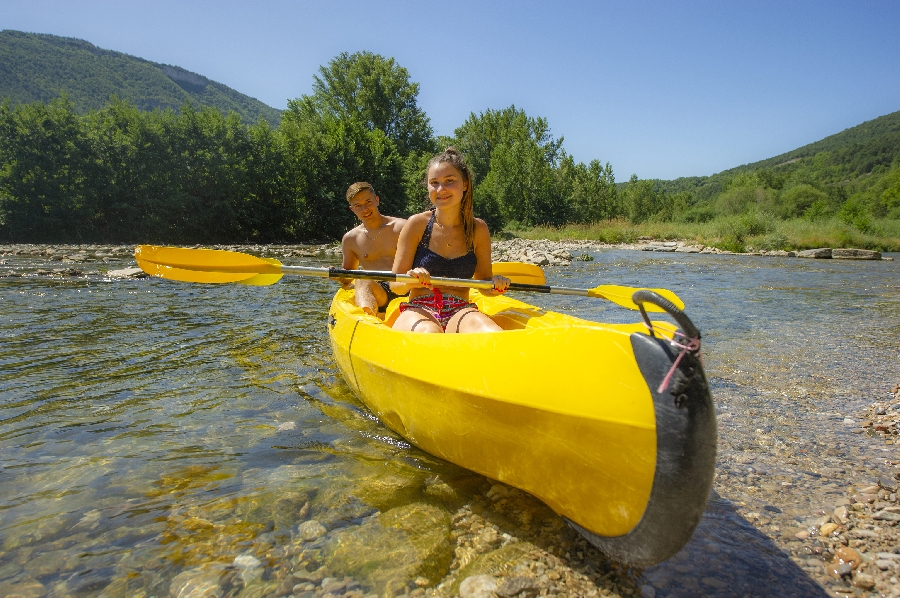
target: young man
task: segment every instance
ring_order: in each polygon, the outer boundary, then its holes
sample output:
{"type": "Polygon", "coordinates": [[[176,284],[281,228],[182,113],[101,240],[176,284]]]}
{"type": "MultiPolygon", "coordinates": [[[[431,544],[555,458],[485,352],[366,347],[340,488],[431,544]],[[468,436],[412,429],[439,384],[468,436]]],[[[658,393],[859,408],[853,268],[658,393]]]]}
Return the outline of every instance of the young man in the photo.
{"type": "MultiPolygon", "coordinates": [[[[378,209],[380,201],[371,184],[364,182],[355,182],[347,189],[346,196],[350,208],[362,223],[345,234],[342,239],[343,269],[351,270],[359,268],[370,270],[391,271],[400,232],[406,222],[405,219],[381,215],[378,209]]],[[[355,304],[372,315],[384,310],[388,303],[397,296],[391,292],[387,282],[341,279],[342,284],[346,289],[351,284],[355,285],[355,304]]]]}

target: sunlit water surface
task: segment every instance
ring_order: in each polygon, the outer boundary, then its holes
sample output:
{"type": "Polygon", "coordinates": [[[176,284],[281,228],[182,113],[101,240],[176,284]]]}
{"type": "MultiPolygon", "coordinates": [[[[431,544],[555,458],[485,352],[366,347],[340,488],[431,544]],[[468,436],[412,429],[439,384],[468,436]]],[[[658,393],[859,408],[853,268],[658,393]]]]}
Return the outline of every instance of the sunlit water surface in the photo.
{"type": "MultiPolygon", "coordinates": [[[[287,277],[274,286],[195,285],[156,280],[108,280],[95,271],[87,277],[61,278],[28,275],[36,268],[51,267],[34,258],[8,258],[3,265],[26,275],[0,281],[0,583],[32,580],[63,593],[93,595],[124,577],[147,595],[166,595],[172,579],[185,568],[212,561],[229,563],[239,554],[259,554],[290,540],[299,507],[333,530],[417,496],[408,493],[366,502],[348,498],[357,487],[390,474],[416,487],[435,472],[453,477],[459,470],[410,447],[367,412],[340,378],[330,351],[324,316],[336,285],[317,279],[287,277]]],[[[669,288],[680,295],[703,335],[705,362],[719,413],[719,464],[722,472],[746,462],[765,463],[773,480],[792,480],[789,491],[778,484],[746,494],[737,485],[719,485],[696,542],[720,543],[719,548],[689,552],[692,569],[665,564],[656,570],[660,594],[696,586],[696,570],[723,570],[722,561],[731,562],[732,587],[760,588],[759,561],[772,557],[757,545],[777,522],[746,522],[737,512],[746,501],[763,500],[798,521],[850,482],[890,468],[897,449],[849,432],[843,418],[857,416],[870,401],[883,398],[900,376],[900,261],[864,262],[605,251],[592,253],[596,260],[548,271],[550,284],[584,287],[612,284],[669,288]],[[846,468],[846,479],[831,480],[806,474],[827,464],[846,468]],[[754,537],[726,539],[729,519],[754,537]]],[[[531,295],[522,299],[597,321],[636,321],[637,314],[596,299],[531,295]]]]}

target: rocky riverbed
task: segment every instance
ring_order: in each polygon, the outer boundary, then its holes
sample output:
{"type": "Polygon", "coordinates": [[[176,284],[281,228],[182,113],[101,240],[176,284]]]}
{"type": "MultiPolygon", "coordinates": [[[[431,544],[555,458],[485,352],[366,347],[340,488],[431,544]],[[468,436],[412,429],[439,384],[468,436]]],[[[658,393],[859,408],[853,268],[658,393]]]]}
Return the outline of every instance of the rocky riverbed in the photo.
{"type": "MultiPolygon", "coordinates": [[[[35,580],[54,568],[76,566],[60,559],[73,539],[82,538],[88,551],[93,520],[89,514],[73,524],[85,531],[23,555],[0,569],[0,595],[38,596],[65,595],[277,596],[312,598],[380,596],[608,596],[789,595],[900,596],[900,509],[897,468],[900,421],[900,389],[896,385],[858,413],[841,414],[841,423],[854,435],[884,449],[883,462],[847,464],[828,444],[789,443],[765,428],[728,428],[708,513],[690,544],[670,561],[646,570],[625,568],[609,561],[537,500],[517,490],[475,475],[452,480],[411,470],[399,476],[353,483],[357,497],[337,494],[316,497],[302,493],[281,496],[265,513],[210,502],[201,508],[174,508],[162,515],[169,530],[165,545],[180,549],[184,570],[170,581],[150,566],[129,570],[127,566],[107,585],[90,590],[89,577],[55,587],[45,587],[35,580]],[[216,545],[228,545],[236,537],[245,537],[246,552],[236,556],[216,553],[216,545]],[[369,505],[409,496],[404,505],[378,510],[369,505]],[[766,574],[747,587],[750,571],[766,574]],[[277,532],[258,522],[275,520],[277,532]]],[[[142,275],[133,268],[133,246],[0,245],[0,276],[102,277],[142,275]],[[51,266],[25,268],[9,266],[6,257],[37,257],[51,266]]],[[[611,248],[658,252],[725,253],[710,248],[649,240],[629,246],[513,239],[494,243],[494,259],[561,267],[592,258],[590,252],[611,248]]],[[[295,263],[336,260],[340,249],[334,246],[259,246],[220,246],[295,263]]],[[[4,539],[3,550],[19,550],[30,538],[4,539]]],[[[245,484],[263,487],[272,481],[247,472],[245,484]]],[[[735,418],[724,407],[719,420],[726,429],[735,418]]],[[[292,431],[294,422],[272,422],[281,431],[292,431]]],[[[160,487],[183,483],[162,479],[160,487]]]]}
{"type": "MultiPolygon", "coordinates": [[[[583,241],[558,241],[514,239],[494,241],[492,245],[492,261],[520,261],[542,266],[567,266],[574,260],[592,260],[589,251],[617,249],[671,253],[685,253],[782,257],[795,257],[819,259],[875,260],[893,260],[875,251],[859,249],[839,249],[823,248],[800,251],[762,251],[738,254],[713,247],[679,241],[660,241],[644,238],[633,244],[611,244],[583,241]]],[[[49,261],[64,264],[104,264],[133,256],[134,245],[47,245],[17,244],[12,245],[0,245],[0,256],[23,256],[44,257],[49,261]]],[[[209,248],[248,252],[257,255],[282,259],[325,258],[336,258],[341,255],[340,245],[216,245],[209,248]]],[[[50,270],[65,275],[66,267],[50,270]]]]}

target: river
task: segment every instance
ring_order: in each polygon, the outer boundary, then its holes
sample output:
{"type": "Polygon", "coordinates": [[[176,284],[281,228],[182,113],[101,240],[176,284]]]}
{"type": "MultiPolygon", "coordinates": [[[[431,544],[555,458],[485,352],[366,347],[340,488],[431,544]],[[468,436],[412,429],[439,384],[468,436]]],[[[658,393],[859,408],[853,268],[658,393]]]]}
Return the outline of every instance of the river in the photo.
{"type": "MultiPolygon", "coordinates": [[[[61,263],[33,255],[7,256],[0,270],[0,426],[0,592],[27,596],[304,595],[364,595],[370,591],[414,595],[452,591],[450,563],[468,548],[455,543],[474,519],[486,520],[497,495],[489,481],[412,448],[370,415],[341,379],[331,354],[324,316],[336,285],[326,280],[287,277],[273,286],[197,285],[150,279],[111,279],[102,272],[134,263],[123,254],[73,266],[69,275],[46,275],[61,263]],[[388,511],[415,518],[428,529],[405,529],[415,545],[451,546],[451,551],[423,566],[421,556],[397,547],[388,577],[359,566],[358,555],[324,557],[321,548],[336,537],[365,536],[375,516],[388,511]]],[[[718,412],[719,434],[717,477],[707,512],[691,543],[672,560],[642,572],[620,569],[581,543],[528,496],[517,504],[545,522],[541,532],[528,541],[592,583],[599,593],[657,596],[832,595],[834,591],[866,593],[827,577],[796,533],[833,508],[849,489],[896,473],[900,447],[857,430],[863,411],[900,381],[900,261],[853,261],[599,250],[589,252],[594,259],[547,271],[549,283],[579,287],[614,284],[668,288],[677,293],[703,334],[704,358],[718,412]]],[[[519,296],[541,306],[600,321],[637,321],[636,313],[596,299],[552,296],[519,296]]],[[[517,541],[520,530],[499,517],[491,525],[501,534],[480,553],[517,541]]],[[[295,258],[285,262],[326,265],[325,259],[295,258]]]]}

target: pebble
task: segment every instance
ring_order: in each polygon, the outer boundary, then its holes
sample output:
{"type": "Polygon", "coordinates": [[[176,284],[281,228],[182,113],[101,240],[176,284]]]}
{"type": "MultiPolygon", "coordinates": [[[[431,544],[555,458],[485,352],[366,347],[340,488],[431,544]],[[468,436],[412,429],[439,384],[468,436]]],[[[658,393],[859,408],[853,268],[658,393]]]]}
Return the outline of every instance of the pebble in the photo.
{"type": "Polygon", "coordinates": [[[849,511],[846,506],[840,506],[834,509],[833,516],[836,524],[842,525],[846,524],[848,520],[849,511]]]}
{"type": "Polygon", "coordinates": [[[298,526],[298,535],[302,540],[309,541],[315,540],[323,536],[327,533],[327,529],[322,524],[315,520],[310,520],[302,523],[298,526]]]}
{"type": "Polygon", "coordinates": [[[853,585],[860,588],[865,589],[872,589],[875,585],[875,578],[870,575],[862,573],[857,573],[853,579],[853,585]]]}
{"type": "Polygon", "coordinates": [[[835,557],[841,562],[849,563],[853,569],[857,569],[862,562],[862,558],[858,552],[852,548],[842,546],[835,549],[835,557]]]}
{"type": "Polygon", "coordinates": [[[462,581],[459,588],[459,594],[460,598],[491,598],[494,591],[498,589],[497,579],[493,576],[484,574],[469,577],[462,581]]]}
{"type": "Polygon", "coordinates": [[[239,569],[239,574],[245,585],[257,579],[261,578],[263,573],[262,566],[262,562],[254,556],[247,554],[236,556],[232,564],[239,569]]]}
{"type": "Polygon", "coordinates": [[[832,562],[825,565],[826,572],[833,577],[838,578],[846,576],[851,574],[853,570],[852,565],[848,563],[840,563],[832,562]]]}

